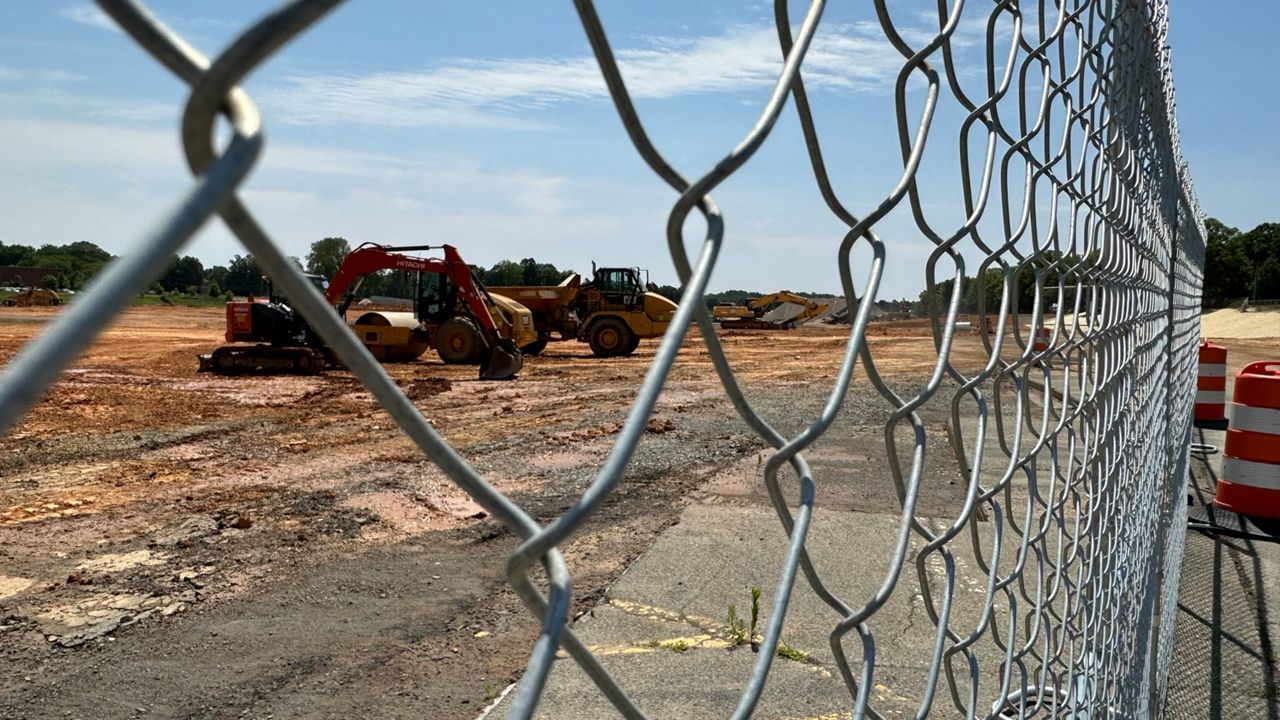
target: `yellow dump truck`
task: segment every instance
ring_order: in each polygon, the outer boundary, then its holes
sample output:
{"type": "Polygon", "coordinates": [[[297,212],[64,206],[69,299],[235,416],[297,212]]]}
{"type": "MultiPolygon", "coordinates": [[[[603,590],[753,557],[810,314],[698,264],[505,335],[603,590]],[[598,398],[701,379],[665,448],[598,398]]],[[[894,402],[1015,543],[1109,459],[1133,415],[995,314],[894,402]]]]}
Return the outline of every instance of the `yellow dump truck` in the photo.
{"type": "Polygon", "coordinates": [[[515,286],[489,287],[490,291],[518,302],[532,311],[538,340],[520,348],[525,354],[538,355],[549,341],[577,340],[588,343],[594,355],[601,357],[625,356],[634,352],[641,339],[660,337],[666,330],[676,310],[674,302],[655,292],[652,283],[642,282],[643,271],[637,268],[598,268],[593,265],[594,278],[585,284],[576,272],[556,286],[515,286]]]}

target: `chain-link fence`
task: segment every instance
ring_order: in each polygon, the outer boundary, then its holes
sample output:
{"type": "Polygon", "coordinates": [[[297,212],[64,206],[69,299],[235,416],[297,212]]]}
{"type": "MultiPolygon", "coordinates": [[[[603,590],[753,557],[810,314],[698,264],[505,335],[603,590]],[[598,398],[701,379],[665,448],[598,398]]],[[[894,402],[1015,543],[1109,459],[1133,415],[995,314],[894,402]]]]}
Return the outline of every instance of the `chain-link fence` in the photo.
{"type": "Polygon", "coordinates": [[[896,129],[902,170],[878,201],[854,208],[827,175],[828,162],[858,162],[826,155],[804,84],[805,56],[822,31],[822,0],[793,11],[784,0],[775,5],[781,64],[771,93],[746,137],[726,139],[723,160],[689,180],[672,166],[645,132],[592,1],[574,1],[623,127],[639,154],[677,196],[664,229],[684,298],[648,370],[610,454],[578,501],[545,527],[493,487],[442,439],[287,258],[235,193],[264,146],[257,109],[236,83],[335,6],[339,0],[296,0],[261,18],[210,62],[144,9],[126,0],[98,1],[140,46],[192,88],[182,118],[182,141],[195,183],[124,257],[110,265],[75,303],[9,363],[0,382],[0,429],[12,424],[210,217],[219,216],[407,435],[465,491],[524,540],[506,565],[510,582],[542,627],[509,710],[512,718],[532,715],[558,649],[566,651],[624,717],[646,716],[566,624],[571,572],[558,548],[596,511],[619,483],[689,328],[696,323],[724,389],[746,425],[775,448],[762,475],[789,542],[753,671],[743,686],[734,717],[751,717],[771,667],[798,574],[831,610],[831,647],[854,717],[880,717],[869,691],[894,650],[876,642],[875,616],[902,584],[921,594],[934,631],[925,681],[916,687],[916,713],[977,717],[1151,717],[1159,714],[1167,675],[1185,516],[1186,451],[1191,411],[1204,242],[1201,220],[1178,149],[1162,0],[938,1],[927,32],[907,31],[886,0],[872,0],[878,30],[902,59],[883,124],[896,129]],[[820,196],[848,232],[832,243],[852,317],[842,363],[821,415],[797,436],[787,438],[756,413],[736,381],[701,299],[719,254],[734,242],[711,195],[764,145],[789,102],[798,115],[820,196]],[[821,484],[802,454],[838,418],[856,369],[891,411],[885,431],[886,482],[897,487],[901,511],[886,573],[870,597],[841,597],[806,556],[815,492],[821,484]],[[896,274],[922,270],[937,356],[926,383],[907,394],[877,373],[877,357],[865,337],[887,262],[884,220],[904,215],[933,247],[923,267],[894,266],[896,274]],[[924,464],[939,455],[953,456],[967,482],[964,503],[946,523],[916,514],[924,464]],[[954,152],[960,175],[950,205],[963,207],[963,222],[943,223],[921,196],[921,163],[929,152],[954,152]],[[953,362],[959,315],[972,308],[986,363],[974,370],[953,362]],[[980,588],[973,613],[959,614],[955,588],[962,572],[980,588]],[[686,254],[685,220],[695,212],[706,224],[697,257],[686,254]],[[946,439],[920,419],[924,406],[950,407],[946,439]],[[220,153],[213,142],[219,113],[231,123],[231,138],[220,153]],[[955,135],[945,135],[936,116],[943,105],[960,120],[955,135]],[[798,497],[788,501],[778,479],[789,471],[799,479],[798,497]],[[960,33],[979,62],[957,62],[960,33]],[[957,553],[975,559],[958,570],[957,553]]]}

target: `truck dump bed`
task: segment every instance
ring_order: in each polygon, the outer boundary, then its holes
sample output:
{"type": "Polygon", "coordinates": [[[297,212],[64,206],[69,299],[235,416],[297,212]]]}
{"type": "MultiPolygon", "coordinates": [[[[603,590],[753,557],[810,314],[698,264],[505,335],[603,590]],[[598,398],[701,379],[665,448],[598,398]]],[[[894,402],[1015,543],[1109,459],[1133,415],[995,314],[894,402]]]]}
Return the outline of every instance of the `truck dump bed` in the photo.
{"type": "Polygon", "coordinates": [[[487,287],[491,294],[498,294],[519,302],[531,310],[535,315],[544,314],[549,317],[557,317],[559,310],[571,304],[578,296],[580,285],[580,276],[575,273],[556,286],[515,286],[487,287]]]}

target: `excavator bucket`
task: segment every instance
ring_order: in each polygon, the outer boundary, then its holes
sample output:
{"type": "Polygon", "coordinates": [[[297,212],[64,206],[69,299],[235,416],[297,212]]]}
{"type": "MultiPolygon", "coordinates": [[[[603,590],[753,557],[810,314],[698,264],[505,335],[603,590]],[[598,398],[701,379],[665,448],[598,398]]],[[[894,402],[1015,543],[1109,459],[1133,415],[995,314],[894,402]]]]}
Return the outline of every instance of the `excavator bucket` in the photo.
{"type": "Polygon", "coordinates": [[[483,380],[500,380],[513,378],[523,366],[522,354],[510,340],[503,339],[492,346],[480,367],[479,378],[483,380]]]}

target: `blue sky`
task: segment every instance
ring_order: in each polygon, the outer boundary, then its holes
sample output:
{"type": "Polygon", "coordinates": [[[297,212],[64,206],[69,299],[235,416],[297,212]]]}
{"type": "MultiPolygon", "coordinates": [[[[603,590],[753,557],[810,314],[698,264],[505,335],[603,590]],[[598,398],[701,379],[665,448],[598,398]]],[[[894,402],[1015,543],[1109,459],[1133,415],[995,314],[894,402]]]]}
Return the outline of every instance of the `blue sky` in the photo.
{"type": "MultiPolygon", "coordinates": [[[[245,87],[263,111],[269,145],[241,194],[286,251],[305,256],[309,242],[328,235],[393,244],[452,243],[475,265],[530,256],[582,271],[593,261],[648,267],[655,282],[675,282],[662,230],[675,195],[635,155],[609,102],[570,2],[408,3],[352,0],[279,53],[250,77],[245,87]]],[[[185,89],[116,29],[89,3],[0,1],[0,216],[0,242],[36,244],[89,240],[121,255],[188,183],[176,135],[185,89]]],[[[601,2],[600,13],[652,138],[686,177],[704,173],[750,129],[779,64],[768,3],[601,2]]],[[[1269,37],[1280,24],[1280,4],[1271,0],[1176,0],[1170,30],[1183,148],[1205,212],[1242,228],[1280,219],[1275,200],[1280,190],[1280,104],[1269,37]]],[[[727,219],[727,245],[710,287],[833,291],[839,286],[834,260],[843,229],[818,198],[794,115],[789,109],[758,156],[714,194],[727,219]]],[[[870,2],[832,3],[805,70],[833,179],[848,207],[861,214],[877,205],[901,171],[892,114],[892,84],[901,62],[873,25],[870,2]]],[[[261,11],[260,2],[167,2],[150,7],[200,50],[213,54],[261,11]]],[[[880,297],[914,297],[924,284],[923,263],[932,247],[901,210],[878,226],[888,244],[888,268],[880,297]]],[[[962,221],[954,149],[928,154],[919,176],[931,222],[950,228],[962,221]]],[[[957,38],[963,83],[973,92],[981,86],[981,24],[967,21],[957,38]]],[[[223,263],[242,248],[216,221],[187,248],[208,264],[223,263]]],[[[910,40],[927,35],[929,1],[892,4],[910,40]]],[[[944,100],[933,131],[941,148],[954,148],[961,114],[944,100]]],[[[970,1],[970,11],[985,16],[988,4],[970,1]]],[[[688,235],[701,238],[700,222],[690,221],[688,235]]]]}

